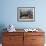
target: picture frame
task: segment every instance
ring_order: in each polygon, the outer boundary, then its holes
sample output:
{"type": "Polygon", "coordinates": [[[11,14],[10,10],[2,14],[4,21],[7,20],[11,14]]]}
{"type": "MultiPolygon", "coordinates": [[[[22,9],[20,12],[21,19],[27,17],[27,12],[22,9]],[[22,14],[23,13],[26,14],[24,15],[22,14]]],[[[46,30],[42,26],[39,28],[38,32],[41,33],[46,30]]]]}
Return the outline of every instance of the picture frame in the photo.
{"type": "Polygon", "coordinates": [[[35,7],[18,7],[17,10],[17,21],[24,22],[34,22],[35,20],[35,7]]]}

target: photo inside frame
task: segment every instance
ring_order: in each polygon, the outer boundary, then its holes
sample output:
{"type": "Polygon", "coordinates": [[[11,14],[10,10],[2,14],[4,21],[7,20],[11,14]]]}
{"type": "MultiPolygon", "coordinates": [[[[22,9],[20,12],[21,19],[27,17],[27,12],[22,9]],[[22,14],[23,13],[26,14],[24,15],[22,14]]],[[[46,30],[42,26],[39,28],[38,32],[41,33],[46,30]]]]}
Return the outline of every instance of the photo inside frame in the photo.
{"type": "Polygon", "coordinates": [[[33,19],[33,10],[29,9],[20,9],[20,19],[33,19]]]}

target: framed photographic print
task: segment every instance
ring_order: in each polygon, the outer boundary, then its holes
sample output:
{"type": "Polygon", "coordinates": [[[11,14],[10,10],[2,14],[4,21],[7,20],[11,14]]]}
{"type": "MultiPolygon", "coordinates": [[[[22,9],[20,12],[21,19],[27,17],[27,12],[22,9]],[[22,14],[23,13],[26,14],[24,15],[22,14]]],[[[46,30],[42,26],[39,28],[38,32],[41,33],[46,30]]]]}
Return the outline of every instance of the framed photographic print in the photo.
{"type": "Polygon", "coordinates": [[[17,10],[17,21],[26,22],[31,22],[35,21],[35,7],[18,7],[17,10]]]}

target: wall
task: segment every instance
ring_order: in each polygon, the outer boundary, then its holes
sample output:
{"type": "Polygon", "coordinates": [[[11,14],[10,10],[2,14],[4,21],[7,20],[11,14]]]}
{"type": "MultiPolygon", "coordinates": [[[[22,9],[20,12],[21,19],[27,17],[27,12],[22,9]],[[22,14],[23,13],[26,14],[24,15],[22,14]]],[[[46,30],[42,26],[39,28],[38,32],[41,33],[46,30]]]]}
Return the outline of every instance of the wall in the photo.
{"type": "Polygon", "coordinates": [[[0,24],[4,24],[6,26],[10,24],[12,24],[17,28],[27,28],[31,27],[29,28],[34,27],[35,28],[36,27],[40,27],[38,26],[46,28],[46,20],[45,22],[46,18],[46,6],[45,5],[46,1],[42,0],[19,0],[21,1],[17,0],[1,0],[1,11],[0,20],[0,24]],[[17,7],[35,7],[35,22],[18,22],[17,19],[17,7]]]}

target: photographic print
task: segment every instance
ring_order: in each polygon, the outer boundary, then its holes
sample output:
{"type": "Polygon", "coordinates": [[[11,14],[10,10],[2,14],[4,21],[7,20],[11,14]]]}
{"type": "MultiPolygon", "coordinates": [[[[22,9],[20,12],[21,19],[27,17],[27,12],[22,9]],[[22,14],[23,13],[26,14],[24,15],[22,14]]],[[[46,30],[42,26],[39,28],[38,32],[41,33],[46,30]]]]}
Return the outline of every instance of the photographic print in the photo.
{"type": "Polygon", "coordinates": [[[26,22],[30,22],[35,21],[35,7],[18,7],[17,10],[17,20],[19,21],[26,22]]]}

